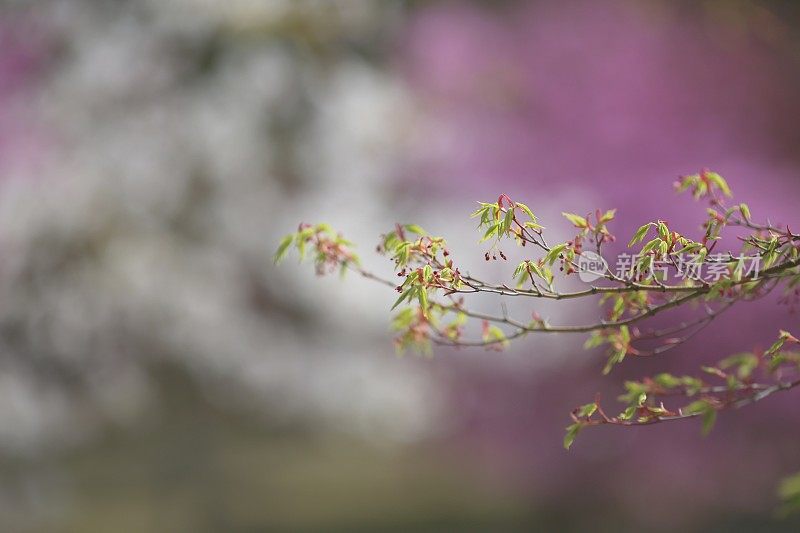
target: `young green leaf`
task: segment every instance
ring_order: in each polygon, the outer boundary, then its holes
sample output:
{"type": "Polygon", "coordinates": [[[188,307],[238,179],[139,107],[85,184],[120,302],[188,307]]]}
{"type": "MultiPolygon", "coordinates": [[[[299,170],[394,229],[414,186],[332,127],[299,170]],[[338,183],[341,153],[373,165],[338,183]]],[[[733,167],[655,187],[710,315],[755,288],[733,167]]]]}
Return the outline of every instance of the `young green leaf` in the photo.
{"type": "Polygon", "coordinates": [[[588,418],[598,409],[597,403],[591,403],[580,406],[575,414],[579,417],[584,417],[588,418]]]}
{"type": "Polygon", "coordinates": [[[616,320],[620,318],[624,312],[625,306],[625,302],[623,296],[617,296],[614,303],[611,316],[612,320],[616,320]]]}
{"type": "Polygon", "coordinates": [[[499,231],[500,234],[504,234],[508,232],[514,220],[514,210],[510,208],[506,212],[505,216],[503,220],[502,227],[501,231],[499,231]]]}
{"type": "Polygon", "coordinates": [[[552,247],[550,251],[545,255],[545,260],[550,266],[558,259],[560,254],[567,248],[567,243],[562,243],[552,247]]]}
{"type": "Polygon", "coordinates": [[[428,310],[429,308],[428,297],[426,288],[422,286],[417,286],[417,294],[418,298],[423,314],[427,316],[428,310]]]}
{"type": "Polygon", "coordinates": [[[405,300],[410,298],[415,287],[410,287],[405,289],[397,299],[391,308],[392,311],[405,300]]]}
{"type": "Polygon", "coordinates": [[[715,172],[711,172],[707,171],[705,175],[708,180],[727,197],[731,197],[732,193],[726,181],[722,176],[715,172]]]}
{"type": "MultiPolygon", "coordinates": [[[[717,411],[712,408],[705,411],[702,415],[702,433],[705,437],[710,433],[714,426],[716,421],[717,415],[717,411]]],[[[726,194],[729,196],[731,194],[726,194]]]]}
{"type": "Polygon", "coordinates": [[[717,412],[713,405],[705,400],[698,400],[688,405],[684,410],[685,413],[690,414],[698,414],[701,416],[702,424],[702,433],[704,436],[708,435],[713,427],[716,420],[717,412]]]}
{"type": "Polygon", "coordinates": [[[487,240],[497,233],[501,223],[494,223],[487,229],[483,237],[479,242],[483,242],[487,240]]]}
{"type": "Polygon", "coordinates": [[[619,419],[624,420],[628,420],[632,419],[635,414],[638,407],[639,406],[633,405],[632,405],[628,407],[618,416],[619,419]]]}
{"type": "Polygon", "coordinates": [[[274,263],[277,264],[281,262],[285,256],[288,249],[294,239],[294,234],[287,234],[281,241],[274,256],[274,263]]]}
{"type": "Polygon", "coordinates": [[[782,480],[778,490],[778,494],[782,502],[782,506],[780,512],[781,516],[783,516],[800,511],[800,473],[797,473],[782,480]]]}
{"type": "Polygon", "coordinates": [[[744,203],[740,203],[739,205],[739,209],[742,216],[746,221],[749,221],[751,217],[750,209],[749,209],[748,205],[744,203]]]}
{"type": "Polygon", "coordinates": [[[562,215],[568,219],[575,227],[580,228],[588,228],[588,223],[587,219],[579,215],[574,214],[570,213],[562,212],[562,215]]]}
{"type": "Polygon", "coordinates": [[[531,220],[531,221],[536,222],[537,218],[532,212],[528,206],[522,203],[518,202],[515,203],[516,207],[522,210],[531,220]]]}
{"type": "Polygon", "coordinates": [[[506,337],[505,333],[497,326],[492,325],[487,327],[486,327],[482,338],[484,342],[488,343],[492,343],[500,346],[504,348],[508,346],[509,342],[506,337]]]}
{"type": "Polygon", "coordinates": [[[668,227],[663,221],[659,221],[657,225],[659,236],[663,241],[668,242],[670,237],[670,233],[668,227]]]}
{"type": "Polygon", "coordinates": [[[627,247],[631,247],[635,244],[643,240],[652,224],[653,223],[647,223],[639,228],[629,242],[627,247]]]}
{"type": "Polygon", "coordinates": [[[575,439],[577,435],[583,427],[581,423],[574,423],[566,428],[566,434],[563,440],[563,445],[566,450],[569,450],[575,439]]]}
{"type": "Polygon", "coordinates": [[[419,226],[415,224],[406,224],[405,226],[404,224],[404,229],[414,234],[422,236],[427,235],[427,233],[424,229],[419,226]]]}
{"type": "Polygon", "coordinates": [[[615,214],[617,210],[618,209],[612,209],[607,211],[600,217],[599,222],[602,223],[606,223],[614,219],[615,214]]]}
{"type": "Polygon", "coordinates": [[[530,222],[530,221],[524,223],[524,227],[529,228],[535,231],[536,231],[543,229],[545,227],[535,222],[530,222]]]}

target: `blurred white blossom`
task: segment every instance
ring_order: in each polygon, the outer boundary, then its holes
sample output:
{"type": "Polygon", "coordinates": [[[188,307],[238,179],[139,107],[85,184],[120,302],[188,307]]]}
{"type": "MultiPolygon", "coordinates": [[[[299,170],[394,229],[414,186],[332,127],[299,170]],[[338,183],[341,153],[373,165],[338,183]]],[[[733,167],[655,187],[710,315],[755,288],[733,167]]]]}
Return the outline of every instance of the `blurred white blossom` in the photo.
{"type": "Polygon", "coordinates": [[[0,429],[0,447],[29,450],[89,435],[99,419],[127,420],[151,399],[147,368],[156,361],[174,361],[187,368],[215,401],[258,409],[267,417],[345,429],[371,438],[408,440],[425,436],[435,425],[438,399],[430,380],[410,362],[392,357],[385,318],[389,301],[375,297],[358,281],[316,283],[311,268],[272,267],[271,257],[279,237],[301,221],[333,220],[358,241],[371,244],[378,235],[355,231],[357,227],[375,228],[390,217],[387,189],[413,127],[414,108],[400,84],[373,62],[348,52],[346,42],[394,19],[389,4],[337,2],[174,1],[131,3],[55,2],[38,5],[34,15],[44,22],[55,50],[43,79],[27,95],[36,107],[30,118],[48,130],[47,156],[41,174],[7,181],[0,191],[0,336],[4,356],[0,364],[0,429]],[[307,35],[292,36],[296,23],[338,48],[329,53],[313,49],[307,35]],[[368,333],[354,336],[356,323],[368,333]],[[348,302],[342,309],[332,303],[338,299],[348,302]]]}

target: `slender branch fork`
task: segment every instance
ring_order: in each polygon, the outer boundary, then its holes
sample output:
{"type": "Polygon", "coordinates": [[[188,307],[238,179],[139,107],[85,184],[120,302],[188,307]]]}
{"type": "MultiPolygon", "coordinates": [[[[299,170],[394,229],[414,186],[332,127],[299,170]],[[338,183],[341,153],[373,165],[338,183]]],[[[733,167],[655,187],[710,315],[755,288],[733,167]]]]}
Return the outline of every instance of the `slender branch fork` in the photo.
{"type": "MultiPolygon", "coordinates": [[[[620,287],[595,287],[582,291],[547,295],[536,292],[511,289],[507,287],[500,288],[488,285],[472,277],[464,276],[465,284],[471,287],[470,291],[454,290],[444,287],[447,295],[477,293],[495,293],[504,296],[519,296],[560,300],[581,298],[602,294],[619,294],[631,292],[673,293],[685,293],[676,298],[650,308],[639,314],[618,321],[602,321],[585,325],[557,326],[524,324],[507,316],[498,316],[472,311],[452,299],[449,303],[439,304],[442,308],[460,312],[472,318],[503,324],[517,328],[517,331],[509,335],[505,340],[511,340],[532,332],[547,333],[583,333],[616,327],[632,325],[672,308],[678,307],[709,293],[711,286],[707,284],[687,286],[663,286],[645,285],[637,283],[620,287]]],[[[763,272],[756,278],[744,278],[731,284],[732,288],[752,282],[764,286],[768,281],[779,280],[782,272],[800,265],[800,258],[771,267],[763,272]]],[[[435,340],[438,344],[456,346],[491,346],[503,342],[497,339],[482,341],[459,341],[449,340],[445,338],[435,340]]],[[[365,278],[395,288],[396,284],[358,266],[350,265],[348,269],[353,270],[365,278]]],[[[691,321],[680,329],[685,329],[697,324],[691,321]]],[[[730,300],[724,304],[726,309],[737,300],[730,300]]],[[[768,291],[776,287],[774,283],[768,291]]],[[[718,315],[711,311],[710,316],[718,315]]],[[[706,321],[706,317],[699,320],[706,321]]]]}
{"type": "MultiPolygon", "coordinates": [[[[279,258],[293,241],[302,255],[307,244],[315,250],[318,274],[339,267],[401,292],[395,306],[418,299],[420,304],[407,306],[395,317],[399,348],[409,345],[424,349],[432,343],[441,346],[499,348],[528,334],[589,333],[588,347],[607,345],[610,357],[604,373],[628,356],[657,356],[693,338],[735,305],[764,298],[779,287],[786,287],[800,299],[800,236],[786,227],[753,222],[746,204],[728,207],[724,197],[731,193],[720,175],[705,170],[699,174],[683,177],[677,186],[680,190],[693,189],[695,199],[707,198],[711,206],[702,239],[696,242],[671,230],[665,221],[650,222],[639,229],[628,246],[641,242],[654,229],[658,236],[643,245],[628,275],[613,272],[607,265],[598,274],[603,283],[573,292],[558,291],[551,268],[557,265],[568,275],[581,271],[578,259],[586,245],[599,255],[605,243],[615,240],[607,228],[616,210],[582,216],[564,213],[579,232],[569,243],[548,244],[542,227],[528,207],[502,194],[494,204],[483,204],[472,216],[479,217],[485,240],[494,237],[494,243],[484,259],[507,258],[498,245],[505,237],[541,252],[545,257],[521,262],[515,273],[516,287],[484,281],[468,273],[462,273],[450,256],[443,239],[430,236],[416,225],[396,225],[395,230],[383,236],[378,252],[392,254],[401,285],[361,267],[348,242],[325,225],[301,225],[296,235],[286,236],[275,259],[279,258]],[[476,293],[547,301],[578,300],[599,296],[601,303],[612,303],[606,318],[591,323],[554,325],[533,312],[531,321],[511,317],[502,302],[500,315],[470,310],[465,299],[476,293]],[[729,226],[746,230],[752,233],[739,238],[743,251],[752,250],[752,259],[765,262],[766,268],[745,274],[740,271],[743,258],[732,253],[709,255],[717,246],[722,230],[729,226]],[[726,270],[713,283],[697,278],[685,278],[682,284],[666,284],[669,267],[681,275],[684,251],[695,252],[706,263],[726,270]],[[702,302],[702,315],[661,329],[645,328],[648,319],[686,305],[702,302]],[[464,338],[462,324],[470,318],[481,322],[483,331],[481,339],[464,338]],[[665,264],[664,278],[643,275],[657,260],[665,264]],[[456,316],[454,322],[443,324],[445,316],[456,316]]],[[[703,369],[726,383],[716,386],[698,378],[660,375],[660,381],[647,378],[641,383],[629,382],[625,412],[609,417],[597,401],[574,410],[565,447],[582,427],[606,424],[626,426],[650,424],[702,416],[705,426],[719,409],[743,406],[800,385],[800,380],[780,377],[787,367],[800,372],[800,354],[781,350],[784,344],[800,343],[793,335],[785,331],[770,351],[733,361],[724,359],[718,367],[703,369]],[[659,397],[699,397],[690,405],[672,410],[657,402],[659,397]],[[774,383],[754,383],[750,373],[758,369],[772,378],[774,383]]]]}

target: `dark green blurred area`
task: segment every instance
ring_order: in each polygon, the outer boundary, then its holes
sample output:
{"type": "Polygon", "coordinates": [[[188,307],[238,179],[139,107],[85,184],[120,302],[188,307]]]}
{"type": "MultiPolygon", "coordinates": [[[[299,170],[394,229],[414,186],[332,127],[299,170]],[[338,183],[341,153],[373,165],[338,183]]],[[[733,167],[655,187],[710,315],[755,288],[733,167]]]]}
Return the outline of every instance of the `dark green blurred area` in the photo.
{"type": "Polygon", "coordinates": [[[6,465],[4,477],[26,470],[43,471],[62,479],[70,493],[69,511],[54,522],[41,525],[37,531],[107,532],[246,531],[284,530],[301,531],[426,531],[514,528],[527,516],[523,503],[497,489],[480,473],[466,469],[463,460],[439,450],[421,447],[381,449],[344,435],[323,435],[300,428],[280,427],[269,428],[245,416],[238,416],[209,404],[192,383],[174,369],[161,369],[160,376],[158,412],[146,414],[143,426],[132,429],[110,429],[92,444],[41,463],[6,465]]]}
{"type": "MultiPolygon", "coordinates": [[[[606,531],[637,530],[614,507],[600,508],[591,502],[570,502],[564,507],[525,499],[519,492],[507,489],[465,455],[434,446],[380,448],[342,434],[324,434],[299,427],[271,427],[260,420],[216,407],[178,368],[158,368],[158,412],[144,413],[144,423],[133,428],[108,428],[88,446],[43,460],[1,465],[5,482],[46,472],[46,478],[70,494],[66,509],[51,509],[35,517],[33,531],[95,532],[340,531],[606,531]]],[[[800,523],[796,518],[738,515],[710,516],[707,524],[700,522],[693,531],[797,531],[800,523]]]]}

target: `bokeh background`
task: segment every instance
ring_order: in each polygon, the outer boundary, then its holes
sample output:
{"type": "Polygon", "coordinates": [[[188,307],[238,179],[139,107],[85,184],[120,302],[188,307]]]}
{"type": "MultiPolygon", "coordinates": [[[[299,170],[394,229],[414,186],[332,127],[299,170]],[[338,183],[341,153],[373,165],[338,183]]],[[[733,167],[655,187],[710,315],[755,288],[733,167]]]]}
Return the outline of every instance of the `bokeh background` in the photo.
{"type": "MultiPolygon", "coordinates": [[[[358,243],[367,267],[387,276],[392,265],[372,252],[378,235],[399,220],[448,236],[456,256],[474,272],[504,278],[514,266],[484,263],[469,214],[474,203],[506,193],[529,204],[556,236],[570,235],[558,212],[617,207],[620,236],[658,216],[689,234],[705,216],[703,208],[670,193],[674,177],[706,167],[720,171],[757,217],[797,224],[800,183],[800,8],[790,0],[446,2],[331,0],[51,0],[0,4],[0,531],[513,531],[798,531],[798,519],[776,519],[776,483],[800,468],[800,416],[792,393],[722,417],[706,439],[693,422],[622,431],[605,427],[583,434],[569,453],[560,446],[568,411],[600,391],[612,399],[623,381],[659,369],[683,372],[737,350],[769,345],[777,328],[795,326],[797,318],[771,299],[728,314],[700,336],[657,361],[629,361],[602,378],[603,354],[581,350],[582,338],[528,338],[506,353],[438,350],[433,358],[395,357],[387,324],[394,294],[361,279],[316,278],[310,265],[270,262],[278,240],[302,221],[327,221],[358,243]]],[[[550,308],[515,302],[512,312],[540,311],[558,322],[582,322],[596,311],[586,307],[550,308]]]]}

